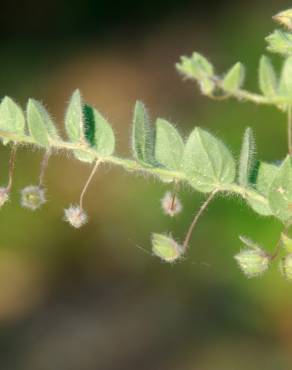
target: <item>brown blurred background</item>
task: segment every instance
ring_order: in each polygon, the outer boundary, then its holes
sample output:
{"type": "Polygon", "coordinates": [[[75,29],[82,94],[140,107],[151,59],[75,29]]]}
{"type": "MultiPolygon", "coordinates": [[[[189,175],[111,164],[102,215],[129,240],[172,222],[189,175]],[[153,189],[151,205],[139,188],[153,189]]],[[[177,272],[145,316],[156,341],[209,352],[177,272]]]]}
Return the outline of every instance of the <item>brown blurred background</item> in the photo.
{"type": "MultiPolygon", "coordinates": [[[[232,256],[241,248],[237,235],[247,235],[272,249],[278,237],[280,225],[275,221],[257,216],[237,199],[217,199],[201,220],[193,237],[191,248],[186,259],[172,266],[164,264],[151,255],[150,238],[151,232],[171,231],[176,238],[182,238],[193,215],[204,198],[186,188],[181,191],[184,213],[173,220],[163,215],[160,209],[160,199],[169,187],[151,179],[131,175],[118,168],[105,166],[96,175],[84,202],[91,221],[81,230],[74,230],[62,220],[63,208],[76,201],[90,170],[89,166],[69,158],[65,153],[52,159],[46,177],[49,201],[39,212],[31,213],[19,206],[19,189],[37,182],[41,152],[21,148],[18,156],[12,201],[1,210],[0,239],[0,370],[223,370],[292,370],[292,285],[283,280],[276,265],[260,279],[247,280],[237,268],[232,256]]],[[[65,107],[70,95],[75,88],[80,88],[86,100],[97,107],[112,122],[117,138],[117,153],[129,157],[129,138],[133,106],[136,99],[144,100],[153,117],[164,117],[175,123],[185,138],[194,125],[202,125],[223,139],[237,157],[242,134],[247,125],[253,127],[257,138],[258,156],[265,160],[281,159],[285,153],[285,117],[272,108],[255,106],[231,101],[219,103],[201,97],[195,85],[181,80],[174,67],[180,56],[196,50],[206,54],[222,72],[240,59],[247,67],[247,87],[256,90],[258,61],[265,48],[264,37],[275,28],[270,16],[292,5],[287,1],[190,1],[160,0],[111,2],[103,0],[38,1],[12,2],[1,4],[0,23],[0,96],[10,95],[24,106],[28,97],[43,100],[61,129],[65,107]]],[[[7,177],[8,148],[1,147],[1,182],[5,184],[7,177]]],[[[280,67],[281,58],[274,57],[275,64],[280,67]]]]}

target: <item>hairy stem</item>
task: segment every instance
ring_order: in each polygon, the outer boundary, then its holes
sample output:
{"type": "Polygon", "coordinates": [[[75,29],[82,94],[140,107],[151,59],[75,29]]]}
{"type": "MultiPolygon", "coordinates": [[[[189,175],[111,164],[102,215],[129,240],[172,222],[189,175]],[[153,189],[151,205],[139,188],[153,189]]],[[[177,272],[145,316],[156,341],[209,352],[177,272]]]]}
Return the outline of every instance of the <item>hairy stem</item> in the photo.
{"type": "Polygon", "coordinates": [[[81,211],[83,208],[83,202],[84,196],[91,181],[101,161],[99,160],[97,160],[91,172],[89,177],[86,182],[81,193],[80,198],[79,204],[81,211]]]}
{"type": "Polygon", "coordinates": [[[47,150],[45,153],[41,163],[40,169],[39,182],[39,187],[42,187],[44,183],[44,178],[45,172],[48,166],[48,162],[51,154],[51,150],[47,150]]]}
{"type": "Polygon", "coordinates": [[[8,183],[6,189],[7,193],[11,192],[13,180],[13,176],[15,165],[17,149],[16,145],[13,145],[11,149],[10,157],[9,162],[9,166],[8,183]]]}
{"type": "Polygon", "coordinates": [[[185,251],[188,247],[188,245],[194,229],[200,217],[211,201],[214,197],[218,191],[217,189],[210,193],[210,194],[204,203],[203,203],[198,212],[195,216],[187,232],[185,239],[183,243],[183,248],[185,251]]]}
{"type": "MultiPolygon", "coordinates": [[[[268,97],[255,93],[250,92],[244,89],[238,89],[236,90],[231,92],[225,93],[222,95],[222,99],[227,99],[231,97],[233,97],[239,100],[243,100],[252,102],[258,104],[269,105],[273,105],[278,106],[284,104],[291,104],[291,98],[286,96],[282,96],[268,97]]],[[[218,77],[212,77],[211,79],[216,85],[220,90],[224,91],[224,89],[222,85],[222,80],[218,77]]],[[[220,100],[221,96],[220,95],[214,97],[212,96],[210,97],[220,100]]]]}

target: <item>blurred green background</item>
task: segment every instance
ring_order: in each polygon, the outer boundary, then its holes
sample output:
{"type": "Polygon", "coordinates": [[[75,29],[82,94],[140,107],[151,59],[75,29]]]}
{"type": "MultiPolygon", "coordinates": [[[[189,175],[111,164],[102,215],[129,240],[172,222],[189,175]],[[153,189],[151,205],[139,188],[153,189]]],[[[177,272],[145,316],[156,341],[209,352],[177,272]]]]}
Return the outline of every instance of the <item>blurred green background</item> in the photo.
{"type": "MultiPolygon", "coordinates": [[[[155,180],[128,174],[118,168],[105,166],[99,170],[84,201],[91,221],[80,230],[74,230],[62,220],[63,208],[76,201],[91,168],[70,158],[66,153],[52,158],[46,177],[49,201],[39,212],[31,213],[19,206],[19,190],[27,185],[36,183],[42,152],[21,148],[18,156],[12,201],[1,210],[0,241],[0,369],[11,370],[232,370],[292,370],[292,286],[281,277],[276,263],[261,279],[248,280],[241,274],[232,256],[241,249],[238,235],[246,235],[272,250],[280,231],[279,222],[257,216],[238,199],[216,199],[198,225],[187,258],[174,265],[166,265],[151,255],[150,232],[170,231],[181,240],[195,211],[203,201],[203,197],[184,188],[181,192],[185,212],[173,220],[163,215],[160,208],[160,199],[168,188],[155,180]]],[[[128,157],[132,110],[135,100],[140,98],[149,107],[152,117],[164,117],[175,123],[185,137],[195,125],[201,125],[225,140],[234,155],[238,156],[242,133],[247,125],[254,129],[260,158],[269,161],[283,158],[286,152],[285,116],[274,109],[235,101],[215,102],[201,97],[194,83],[181,81],[173,66],[180,56],[196,50],[206,54],[217,67],[220,73],[239,60],[247,66],[247,88],[256,90],[258,61],[265,48],[264,37],[275,28],[270,16],[292,5],[287,1],[224,1],[208,2],[164,0],[110,2],[105,0],[38,1],[12,2],[1,4],[0,23],[0,96],[9,95],[24,105],[28,96],[43,100],[61,129],[65,106],[72,91],[78,87],[88,102],[96,106],[112,123],[118,139],[117,152],[128,157]]],[[[1,147],[1,184],[7,181],[8,148],[1,147]]],[[[279,68],[280,57],[272,57],[279,68]]]]}

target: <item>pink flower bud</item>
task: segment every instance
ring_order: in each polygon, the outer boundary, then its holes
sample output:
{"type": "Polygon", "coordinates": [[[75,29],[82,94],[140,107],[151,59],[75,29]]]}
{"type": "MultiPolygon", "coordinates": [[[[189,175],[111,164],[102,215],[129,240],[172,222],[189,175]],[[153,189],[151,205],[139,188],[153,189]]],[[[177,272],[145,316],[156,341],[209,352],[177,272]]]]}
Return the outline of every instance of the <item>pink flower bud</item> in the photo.
{"type": "Polygon", "coordinates": [[[84,225],[87,221],[88,219],[87,214],[83,211],[85,210],[81,209],[78,205],[71,205],[70,207],[64,210],[64,220],[70,223],[73,227],[78,228],[79,228],[84,225]]]}
{"type": "Polygon", "coordinates": [[[173,195],[168,191],[161,200],[161,205],[163,210],[165,214],[170,216],[172,217],[181,212],[182,208],[182,205],[180,201],[176,195],[173,198],[173,195]]]}

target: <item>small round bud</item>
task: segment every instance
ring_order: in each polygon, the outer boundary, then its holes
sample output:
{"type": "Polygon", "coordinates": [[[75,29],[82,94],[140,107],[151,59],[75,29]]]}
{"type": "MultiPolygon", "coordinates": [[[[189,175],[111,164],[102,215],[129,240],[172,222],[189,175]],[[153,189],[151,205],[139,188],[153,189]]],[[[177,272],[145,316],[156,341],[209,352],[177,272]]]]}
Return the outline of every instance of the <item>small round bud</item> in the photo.
{"type": "Polygon", "coordinates": [[[273,15],[273,19],[283,26],[287,27],[290,30],[292,30],[292,9],[287,9],[289,10],[282,11],[274,16],[273,15]]]}
{"type": "Polygon", "coordinates": [[[287,255],[280,260],[280,270],[283,276],[288,280],[292,280],[292,255],[291,253],[287,255]]]}
{"type": "Polygon", "coordinates": [[[234,257],[237,261],[241,269],[246,276],[250,278],[258,276],[265,272],[269,266],[270,260],[270,256],[266,252],[259,248],[255,248],[251,249],[244,249],[234,257]]]}
{"type": "Polygon", "coordinates": [[[38,186],[35,186],[31,185],[33,186],[28,186],[21,190],[21,205],[24,207],[34,211],[35,210],[39,209],[46,201],[45,195],[45,191],[42,187],[38,186]]]}
{"type": "Polygon", "coordinates": [[[152,235],[152,250],[154,254],[155,255],[163,260],[163,261],[172,263],[176,261],[182,255],[184,250],[182,246],[177,243],[172,237],[166,235],[154,233],[152,235]]]}
{"type": "Polygon", "coordinates": [[[64,210],[64,220],[70,223],[73,227],[78,228],[79,228],[82,226],[86,223],[88,219],[87,215],[84,211],[84,210],[79,207],[81,206],[75,205],[71,205],[70,207],[64,210]]]}
{"type": "Polygon", "coordinates": [[[175,196],[170,192],[166,192],[166,193],[162,199],[161,200],[161,205],[163,210],[165,214],[170,216],[172,217],[181,212],[182,208],[182,205],[180,201],[175,194],[175,196]]]}
{"type": "Polygon", "coordinates": [[[2,207],[9,199],[9,192],[8,192],[6,187],[0,187],[0,207],[2,207]]]}

